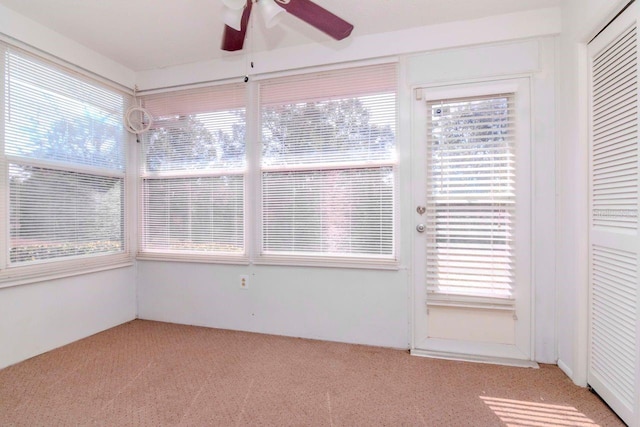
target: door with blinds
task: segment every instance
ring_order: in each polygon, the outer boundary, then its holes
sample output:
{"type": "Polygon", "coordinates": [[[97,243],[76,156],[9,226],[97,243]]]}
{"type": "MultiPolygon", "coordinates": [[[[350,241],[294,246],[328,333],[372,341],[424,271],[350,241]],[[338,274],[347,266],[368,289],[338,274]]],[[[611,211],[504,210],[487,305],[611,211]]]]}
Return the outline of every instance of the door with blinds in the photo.
{"type": "Polygon", "coordinates": [[[591,79],[590,83],[589,198],[590,202],[589,235],[589,346],[588,383],[628,425],[640,426],[639,354],[639,261],[640,241],[638,229],[638,50],[637,20],[639,11],[637,2],[624,12],[590,43],[588,48],[591,79]]]}
{"type": "Polygon", "coordinates": [[[414,241],[415,291],[413,354],[481,360],[521,365],[531,365],[530,262],[530,136],[529,79],[523,78],[482,83],[418,89],[414,117],[416,136],[416,151],[419,155],[414,158],[414,182],[416,232],[414,241]]]}

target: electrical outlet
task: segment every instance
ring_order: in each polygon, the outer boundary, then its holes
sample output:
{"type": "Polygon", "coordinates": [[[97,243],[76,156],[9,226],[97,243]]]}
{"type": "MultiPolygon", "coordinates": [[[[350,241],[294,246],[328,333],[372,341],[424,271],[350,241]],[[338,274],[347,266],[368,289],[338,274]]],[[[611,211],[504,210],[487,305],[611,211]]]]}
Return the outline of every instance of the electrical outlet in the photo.
{"type": "Polygon", "coordinates": [[[249,283],[249,276],[247,275],[240,275],[240,288],[243,289],[248,289],[249,283]]]}

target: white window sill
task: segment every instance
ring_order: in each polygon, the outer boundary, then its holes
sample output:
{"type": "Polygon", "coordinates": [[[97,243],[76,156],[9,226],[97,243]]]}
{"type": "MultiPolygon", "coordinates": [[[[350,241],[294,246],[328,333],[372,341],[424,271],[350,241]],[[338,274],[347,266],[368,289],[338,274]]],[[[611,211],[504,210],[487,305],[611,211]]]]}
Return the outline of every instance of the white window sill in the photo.
{"type": "Polygon", "coordinates": [[[380,258],[354,258],[330,256],[319,256],[271,255],[262,255],[255,260],[253,264],[260,265],[269,265],[303,267],[347,268],[354,269],[388,270],[399,271],[399,263],[396,259],[380,258]]]}
{"type": "Polygon", "coordinates": [[[341,257],[326,257],[276,256],[272,255],[266,256],[261,256],[252,261],[245,256],[222,256],[183,254],[149,253],[140,253],[136,256],[136,260],[145,261],[185,262],[196,263],[220,264],[237,265],[253,265],[276,266],[305,267],[334,268],[364,269],[375,270],[386,270],[395,271],[400,270],[399,261],[390,259],[364,258],[359,258],[349,259],[341,257]]]}
{"type": "Polygon", "coordinates": [[[48,265],[40,265],[36,268],[22,267],[14,269],[8,269],[0,273],[0,289],[35,283],[55,280],[115,269],[129,267],[133,265],[133,260],[130,258],[117,260],[111,263],[102,263],[96,264],[68,266],[67,268],[58,268],[48,265]]]}
{"type": "Polygon", "coordinates": [[[180,262],[201,263],[220,264],[243,265],[249,265],[250,263],[246,255],[215,255],[193,254],[158,253],[148,252],[143,253],[138,253],[135,260],[144,261],[157,261],[180,262]]]}

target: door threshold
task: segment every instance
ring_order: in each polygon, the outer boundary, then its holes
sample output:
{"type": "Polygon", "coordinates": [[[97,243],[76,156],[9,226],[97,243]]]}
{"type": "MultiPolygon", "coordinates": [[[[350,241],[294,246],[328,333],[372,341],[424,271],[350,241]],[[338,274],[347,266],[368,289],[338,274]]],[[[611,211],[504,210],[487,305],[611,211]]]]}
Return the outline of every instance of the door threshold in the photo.
{"type": "Polygon", "coordinates": [[[539,369],[539,365],[535,361],[509,358],[484,356],[437,351],[415,349],[411,349],[410,354],[415,356],[442,359],[449,360],[480,363],[499,365],[518,367],[539,369]]]}

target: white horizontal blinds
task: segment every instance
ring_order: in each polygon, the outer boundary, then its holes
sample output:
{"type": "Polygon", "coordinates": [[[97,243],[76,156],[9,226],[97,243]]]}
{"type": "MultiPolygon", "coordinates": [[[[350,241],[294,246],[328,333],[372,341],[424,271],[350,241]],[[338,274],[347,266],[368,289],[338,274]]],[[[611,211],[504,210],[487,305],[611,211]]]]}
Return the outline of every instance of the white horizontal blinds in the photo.
{"type": "Polygon", "coordinates": [[[593,99],[592,194],[592,219],[594,227],[608,228],[612,230],[638,230],[638,116],[637,40],[635,25],[626,31],[607,49],[593,60],[593,99]]]}
{"type": "Polygon", "coordinates": [[[260,83],[262,146],[262,255],[279,255],[371,257],[395,260],[394,236],[395,208],[396,115],[397,73],[395,63],[268,80],[260,83]]]}
{"type": "Polygon", "coordinates": [[[144,135],[142,173],[149,175],[171,172],[182,174],[187,172],[221,170],[245,169],[245,86],[233,84],[146,96],[143,100],[144,106],[153,116],[153,129],[144,135]]]}
{"type": "Polygon", "coordinates": [[[110,177],[36,167],[25,165],[9,164],[10,182],[10,218],[11,238],[10,263],[17,263],[99,253],[117,253],[123,250],[123,225],[124,183],[122,178],[110,177]]]}
{"type": "Polygon", "coordinates": [[[127,99],[123,94],[101,86],[81,76],[9,47],[5,55],[6,76],[5,95],[5,155],[52,161],[120,171],[125,168],[122,119],[127,99]]]}
{"type": "Polygon", "coordinates": [[[482,297],[508,299],[514,298],[514,277],[515,255],[514,251],[515,203],[515,118],[513,93],[488,96],[432,101],[428,102],[428,146],[427,275],[428,291],[435,302],[438,298],[453,299],[460,297],[482,297]]]}
{"type": "Polygon", "coordinates": [[[244,189],[246,165],[245,146],[245,86],[233,84],[152,95],[143,98],[143,104],[153,117],[153,124],[150,131],[142,135],[140,161],[142,184],[141,226],[139,251],[142,256],[168,257],[179,256],[244,256],[244,189]]]}
{"type": "Polygon", "coordinates": [[[244,180],[240,174],[231,176],[159,179],[144,180],[143,190],[145,207],[146,247],[151,250],[204,253],[215,252],[242,253],[244,248],[243,219],[244,180]]]}
{"type": "Polygon", "coordinates": [[[122,125],[122,116],[129,100],[126,95],[108,88],[70,71],[13,48],[7,48],[4,53],[5,79],[4,156],[8,166],[9,192],[9,244],[7,265],[14,265],[125,252],[124,190],[125,174],[125,148],[126,134],[122,125]]]}
{"type": "Polygon", "coordinates": [[[269,249],[295,253],[390,255],[393,248],[393,167],[376,168],[339,169],[315,171],[277,172],[265,173],[263,177],[263,198],[264,236],[269,249]]]}

